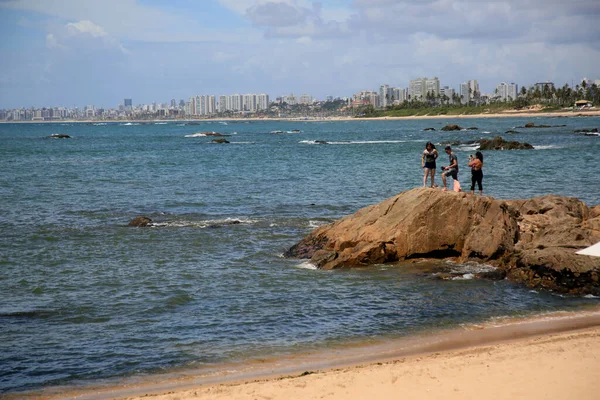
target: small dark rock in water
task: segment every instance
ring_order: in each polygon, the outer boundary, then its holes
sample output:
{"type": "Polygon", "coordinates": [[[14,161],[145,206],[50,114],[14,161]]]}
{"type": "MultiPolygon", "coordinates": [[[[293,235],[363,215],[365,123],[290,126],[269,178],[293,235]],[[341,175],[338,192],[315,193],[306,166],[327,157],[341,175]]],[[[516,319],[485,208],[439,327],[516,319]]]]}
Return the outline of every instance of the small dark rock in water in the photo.
{"type": "Polygon", "coordinates": [[[226,135],[216,132],[199,132],[199,134],[203,134],[203,135],[207,136],[220,137],[229,136],[231,135],[226,135]]]}
{"type": "Polygon", "coordinates": [[[153,221],[149,218],[142,216],[138,216],[129,222],[128,226],[137,227],[145,227],[151,224],[153,221]]]}
{"type": "Polygon", "coordinates": [[[68,138],[72,138],[69,135],[65,134],[52,134],[52,135],[48,137],[51,138],[57,138],[61,139],[68,138]]]}
{"type": "Polygon", "coordinates": [[[447,131],[457,131],[462,130],[462,127],[459,126],[455,124],[450,124],[445,126],[440,130],[447,131]]]}
{"type": "Polygon", "coordinates": [[[526,126],[519,128],[549,128],[560,127],[564,127],[567,125],[558,125],[554,126],[546,125],[535,125],[535,123],[531,122],[528,123],[524,125],[526,126]]]}
{"type": "Polygon", "coordinates": [[[574,130],[574,133],[598,133],[598,128],[595,128],[591,129],[582,129],[574,130]]]}
{"type": "Polygon", "coordinates": [[[457,140],[453,141],[449,141],[439,143],[443,146],[458,146],[462,144],[462,142],[457,140]]]}
{"type": "Polygon", "coordinates": [[[505,141],[502,137],[498,136],[490,140],[488,139],[484,139],[480,140],[480,145],[479,150],[515,150],[530,149],[534,149],[534,147],[528,143],[523,143],[515,141],[505,141]]]}
{"type": "Polygon", "coordinates": [[[214,139],[216,140],[212,140],[211,143],[231,143],[228,140],[224,139],[214,139]]]}
{"type": "Polygon", "coordinates": [[[435,131],[435,128],[425,128],[424,131],[435,131]]]}
{"type": "Polygon", "coordinates": [[[328,142],[323,140],[315,140],[315,143],[318,144],[328,144],[328,142]]]}
{"type": "Polygon", "coordinates": [[[506,278],[506,271],[500,269],[496,269],[494,270],[488,271],[475,274],[476,277],[481,279],[496,280],[502,280],[506,278]]]}
{"type": "Polygon", "coordinates": [[[471,127],[467,128],[467,130],[478,130],[478,128],[476,127],[471,127]]]}
{"type": "Polygon", "coordinates": [[[230,221],[226,221],[221,223],[209,225],[208,228],[218,228],[222,226],[235,225],[241,224],[241,221],[237,220],[232,220],[230,221]]]}
{"type": "Polygon", "coordinates": [[[504,133],[508,134],[517,134],[520,132],[513,130],[509,130],[504,133]]]}

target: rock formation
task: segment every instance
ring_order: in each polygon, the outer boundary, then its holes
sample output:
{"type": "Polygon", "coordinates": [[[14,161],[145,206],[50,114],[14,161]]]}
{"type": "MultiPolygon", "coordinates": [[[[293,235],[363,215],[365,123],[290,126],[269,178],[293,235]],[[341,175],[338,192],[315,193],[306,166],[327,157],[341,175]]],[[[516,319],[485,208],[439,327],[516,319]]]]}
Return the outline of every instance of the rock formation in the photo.
{"type": "Polygon", "coordinates": [[[153,222],[150,218],[142,216],[138,216],[133,219],[129,222],[128,226],[135,227],[144,227],[149,226],[153,222]]]}
{"type": "Polygon", "coordinates": [[[501,136],[497,136],[492,139],[481,139],[479,142],[480,145],[479,150],[515,150],[530,149],[534,149],[534,147],[528,143],[524,142],[523,143],[515,141],[505,141],[501,136]]]}
{"type": "Polygon", "coordinates": [[[533,287],[550,289],[565,293],[600,293],[600,258],[576,255],[575,251],[600,241],[600,206],[591,209],[577,199],[550,195],[526,200],[505,201],[463,193],[447,192],[426,188],[417,188],[399,194],[378,204],[364,208],[329,225],[317,228],[301,241],[286,252],[287,257],[309,258],[312,263],[323,269],[343,268],[401,261],[419,258],[440,259],[449,258],[459,262],[476,261],[495,265],[510,279],[533,287]]]}
{"type": "Polygon", "coordinates": [[[454,124],[451,124],[447,125],[440,129],[443,131],[459,131],[463,129],[463,128],[458,125],[454,124]]]}

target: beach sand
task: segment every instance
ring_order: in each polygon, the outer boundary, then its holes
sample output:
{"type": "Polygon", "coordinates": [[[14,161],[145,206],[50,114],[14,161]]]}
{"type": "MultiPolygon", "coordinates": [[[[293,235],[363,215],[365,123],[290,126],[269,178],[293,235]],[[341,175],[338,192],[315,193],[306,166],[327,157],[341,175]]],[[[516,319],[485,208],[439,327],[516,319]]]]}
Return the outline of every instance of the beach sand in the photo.
{"type": "Polygon", "coordinates": [[[120,399],[137,400],[147,399],[166,400],[210,399],[332,399],[457,399],[600,399],[600,391],[594,386],[600,378],[600,310],[591,312],[555,315],[514,322],[458,329],[426,337],[402,339],[368,347],[348,352],[325,354],[319,353],[322,362],[316,364],[309,357],[290,360],[296,367],[294,372],[286,371],[285,363],[274,360],[262,360],[266,365],[254,369],[250,378],[227,374],[220,377],[200,377],[193,374],[168,378],[158,376],[151,382],[141,382],[92,388],[81,388],[30,396],[26,398],[120,399]],[[317,364],[325,367],[312,370],[317,364]]]}

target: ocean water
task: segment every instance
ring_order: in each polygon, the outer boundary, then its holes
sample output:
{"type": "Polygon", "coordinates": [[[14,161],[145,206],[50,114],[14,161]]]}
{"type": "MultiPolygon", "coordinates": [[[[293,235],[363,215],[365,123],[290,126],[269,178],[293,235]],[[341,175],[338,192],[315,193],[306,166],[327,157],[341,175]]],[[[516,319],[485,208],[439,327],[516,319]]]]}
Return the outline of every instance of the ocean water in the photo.
{"type": "MultiPolygon", "coordinates": [[[[304,122],[257,121],[203,122],[199,125],[165,124],[0,124],[0,377],[0,396],[61,385],[82,385],[124,377],[143,376],[279,356],[406,336],[506,317],[526,316],[598,306],[599,299],[538,292],[508,282],[470,280],[473,265],[445,265],[461,273],[464,279],[438,281],[419,269],[387,265],[344,271],[318,271],[300,260],[282,258],[282,253],[314,228],[422,184],[420,156],[426,142],[466,141],[497,136],[532,143],[534,151],[485,151],[484,193],[497,198],[523,198],[551,193],[578,197],[590,205],[600,204],[600,175],[594,172],[600,152],[600,137],[572,133],[576,129],[600,127],[600,117],[570,118],[513,118],[456,120],[304,122]],[[153,218],[155,226],[140,229],[126,226],[138,214],[153,218]],[[517,129],[518,135],[503,132],[531,121],[540,124],[568,126],[542,129],[517,129]],[[216,131],[228,135],[229,144],[210,143],[213,138],[197,134],[202,131],[216,131]],[[479,130],[439,132],[447,122],[479,130]],[[72,139],[48,139],[57,132],[70,135],[72,139]]],[[[463,188],[470,186],[470,175],[465,163],[474,146],[457,146],[463,188]]],[[[446,162],[443,152],[438,165],[446,162]]]]}

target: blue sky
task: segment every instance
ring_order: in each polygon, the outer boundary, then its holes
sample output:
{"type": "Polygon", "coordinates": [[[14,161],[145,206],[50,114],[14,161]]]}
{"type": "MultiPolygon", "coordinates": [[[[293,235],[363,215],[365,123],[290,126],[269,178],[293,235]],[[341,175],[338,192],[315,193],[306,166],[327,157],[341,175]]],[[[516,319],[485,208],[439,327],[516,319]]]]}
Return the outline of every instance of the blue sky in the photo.
{"type": "Polygon", "coordinates": [[[477,79],[483,92],[492,92],[497,84],[504,81],[527,86],[539,81],[553,81],[558,85],[578,83],[583,77],[600,80],[600,0],[411,0],[334,0],[330,1],[290,0],[0,0],[0,108],[95,105],[114,108],[131,97],[135,104],[178,100],[204,94],[267,93],[273,98],[290,93],[312,95],[320,99],[328,95],[347,96],[362,90],[376,90],[382,83],[406,88],[411,78],[437,76],[443,85],[457,88],[462,81],[477,79]]]}

